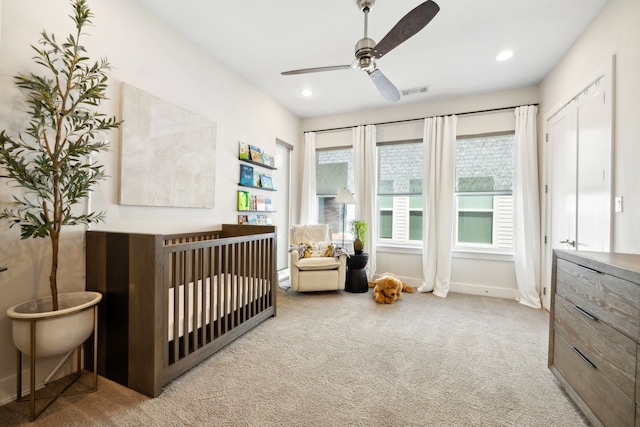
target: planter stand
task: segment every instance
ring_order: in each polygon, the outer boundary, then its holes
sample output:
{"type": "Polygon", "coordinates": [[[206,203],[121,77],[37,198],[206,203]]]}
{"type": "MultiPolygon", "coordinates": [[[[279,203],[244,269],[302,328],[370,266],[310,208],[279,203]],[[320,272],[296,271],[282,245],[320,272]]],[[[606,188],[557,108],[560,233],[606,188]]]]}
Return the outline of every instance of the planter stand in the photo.
{"type": "Polygon", "coordinates": [[[29,421],[33,421],[49,407],[59,396],[68,396],[87,393],[91,393],[97,391],[97,361],[98,331],[97,327],[98,323],[98,305],[92,307],[94,311],[93,346],[93,353],[94,357],[93,364],[93,384],[92,388],[85,390],[67,392],[67,389],[77,381],[81,377],[82,343],[76,348],[77,354],[77,371],[69,375],[74,375],[74,379],[59,392],[51,395],[36,397],[35,383],[36,371],[36,356],[37,352],[36,343],[36,327],[37,321],[42,319],[23,320],[30,323],[30,352],[29,356],[30,370],[30,391],[29,396],[22,397],[22,351],[17,349],[17,401],[20,402],[29,401],[29,421]],[[48,399],[50,400],[36,415],[35,400],[48,399]]]}

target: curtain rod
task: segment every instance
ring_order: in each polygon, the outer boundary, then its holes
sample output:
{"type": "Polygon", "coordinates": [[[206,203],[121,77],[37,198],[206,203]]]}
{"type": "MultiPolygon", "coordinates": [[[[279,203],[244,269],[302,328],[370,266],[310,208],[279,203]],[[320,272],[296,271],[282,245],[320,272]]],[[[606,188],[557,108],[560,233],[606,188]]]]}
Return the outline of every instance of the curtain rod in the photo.
{"type": "MultiPolygon", "coordinates": [[[[520,106],[512,106],[510,107],[503,107],[491,109],[479,110],[460,113],[456,113],[446,114],[444,116],[456,115],[457,116],[477,114],[509,110],[514,109],[520,106]]],[[[408,119],[392,121],[376,123],[372,123],[373,125],[378,126],[382,125],[402,123],[416,121],[420,120],[424,120],[424,118],[415,118],[413,119],[408,119]]],[[[350,129],[358,125],[348,126],[325,129],[304,131],[304,133],[311,132],[326,132],[342,130],[350,129]]],[[[525,104],[530,105],[539,106],[538,102],[533,104],[525,104]]]]}

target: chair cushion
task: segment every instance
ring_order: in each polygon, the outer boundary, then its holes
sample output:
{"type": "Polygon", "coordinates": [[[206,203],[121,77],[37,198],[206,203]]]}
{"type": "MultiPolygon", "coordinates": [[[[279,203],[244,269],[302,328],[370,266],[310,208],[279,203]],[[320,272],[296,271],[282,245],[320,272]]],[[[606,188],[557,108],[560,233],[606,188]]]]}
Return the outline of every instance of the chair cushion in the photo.
{"type": "Polygon", "coordinates": [[[300,259],[296,262],[296,266],[299,270],[303,271],[308,270],[328,270],[335,269],[339,268],[340,264],[339,259],[332,257],[314,257],[310,258],[304,258],[300,259]]]}
{"type": "Polygon", "coordinates": [[[299,243],[313,241],[315,242],[331,240],[330,233],[330,227],[325,224],[310,224],[306,225],[294,225],[291,229],[291,242],[295,243],[299,243]]]}

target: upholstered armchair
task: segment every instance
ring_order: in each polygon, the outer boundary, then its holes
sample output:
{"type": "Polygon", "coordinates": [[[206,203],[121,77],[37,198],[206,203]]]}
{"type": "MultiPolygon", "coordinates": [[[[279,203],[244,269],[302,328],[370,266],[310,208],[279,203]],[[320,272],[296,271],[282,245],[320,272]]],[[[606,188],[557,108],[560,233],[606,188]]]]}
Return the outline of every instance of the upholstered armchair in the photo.
{"type": "Polygon", "coordinates": [[[304,292],[338,290],[343,290],[345,286],[346,272],[346,261],[347,255],[343,253],[333,257],[328,246],[331,242],[331,231],[329,226],[324,224],[313,224],[311,225],[294,225],[291,229],[290,241],[292,246],[290,253],[290,261],[291,289],[298,292],[304,292]],[[308,248],[306,255],[301,248],[308,248]]]}

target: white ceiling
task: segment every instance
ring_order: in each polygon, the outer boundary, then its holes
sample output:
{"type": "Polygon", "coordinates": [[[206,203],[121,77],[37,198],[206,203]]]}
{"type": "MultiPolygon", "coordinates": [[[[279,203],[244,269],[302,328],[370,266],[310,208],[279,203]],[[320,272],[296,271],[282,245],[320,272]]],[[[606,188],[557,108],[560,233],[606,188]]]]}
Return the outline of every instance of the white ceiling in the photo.
{"type": "MultiPolygon", "coordinates": [[[[388,106],[364,71],[353,69],[282,77],[281,72],[293,69],[349,64],[353,61],[355,44],[364,35],[364,18],[355,0],[235,0],[138,0],[209,52],[216,58],[257,86],[299,117],[307,118],[388,106]],[[307,87],[316,93],[312,98],[303,98],[298,92],[307,87]]],[[[432,22],[416,35],[377,61],[378,67],[400,90],[424,86],[430,87],[427,93],[405,96],[397,103],[406,103],[507,89],[538,84],[557,63],[604,6],[608,0],[435,0],[441,9],[432,22]],[[496,62],[495,56],[504,49],[512,49],[515,54],[508,62],[496,62]]],[[[378,42],[407,13],[425,0],[379,0],[369,15],[369,37],[378,42]]]]}

